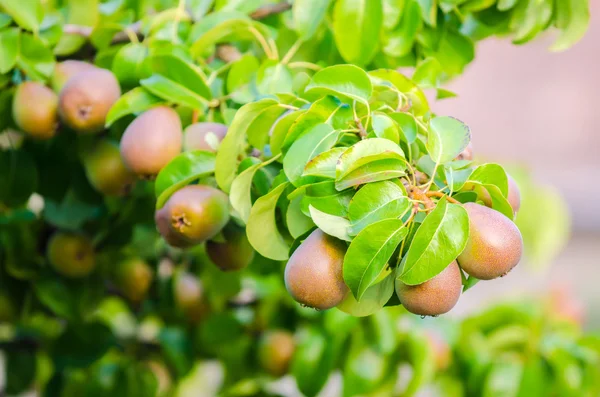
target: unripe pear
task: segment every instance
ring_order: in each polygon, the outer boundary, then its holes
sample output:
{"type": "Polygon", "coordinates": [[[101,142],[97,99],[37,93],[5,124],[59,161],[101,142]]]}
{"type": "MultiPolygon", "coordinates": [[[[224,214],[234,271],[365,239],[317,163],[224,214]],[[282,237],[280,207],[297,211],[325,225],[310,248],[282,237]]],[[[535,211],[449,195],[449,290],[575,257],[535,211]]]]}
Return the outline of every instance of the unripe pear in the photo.
{"type": "Polygon", "coordinates": [[[233,225],[227,225],[223,231],[223,235],[225,242],[208,241],[206,245],[206,251],[211,260],[223,271],[238,271],[248,266],[252,261],[254,257],[254,250],[249,242],[244,230],[233,225]]]}
{"type": "Polygon", "coordinates": [[[160,106],[148,110],[139,116],[128,126],[123,135],[120,144],[122,157],[128,168],[140,177],[152,179],[175,157],[182,151],[182,130],[180,118],[174,110],[165,106],[160,106]]]}
{"type": "Polygon", "coordinates": [[[188,185],[173,194],[162,208],[155,213],[155,220],[159,231],[168,243],[173,246],[183,248],[201,243],[216,236],[230,220],[228,196],[221,191],[212,187],[203,185],[188,185]]]}
{"type": "Polygon", "coordinates": [[[470,233],[466,248],[458,257],[458,261],[462,269],[470,275],[478,279],[489,280],[505,275],[519,263],[523,250],[523,243],[520,231],[512,221],[501,213],[487,207],[473,203],[465,203],[464,207],[468,213],[470,233]]]}
{"type": "Polygon", "coordinates": [[[401,303],[411,313],[424,316],[437,316],[448,312],[455,306],[459,299],[462,289],[462,279],[460,269],[455,260],[440,273],[429,280],[421,284],[413,286],[407,285],[398,279],[396,281],[396,292],[401,303]]]}
{"type": "Polygon", "coordinates": [[[53,74],[51,78],[51,85],[53,90],[58,94],[69,80],[73,77],[82,72],[90,70],[96,68],[94,65],[83,61],[73,60],[66,60],[56,64],[53,74]]]}
{"type": "Polygon", "coordinates": [[[274,330],[266,332],[261,338],[258,347],[258,361],[262,368],[268,373],[273,376],[279,377],[285,375],[288,371],[295,349],[295,343],[293,335],[290,332],[281,330],[274,330]]]}
{"type": "Polygon", "coordinates": [[[38,82],[29,81],[23,83],[18,86],[15,92],[12,105],[12,112],[14,121],[21,131],[36,139],[51,139],[56,133],[58,122],[58,97],[51,89],[38,82]]]}
{"type": "Polygon", "coordinates": [[[285,269],[284,279],[287,290],[296,301],[303,305],[317,309],[324,310],[337,306],[344,298],[349,290],[343,279],[342,265],[347,248],[344,242],[326,234],[319,229],[315,229],[300,245],[289,259],[285,269]]]}
{"type": "Polygon", "coordinates": [[[135,181],[135,175],[127,168],[122,160],[118,144],[109,140],[103,139],[96,143],[92,150],[84,155],[83,161],[86,173],[91,185],[97,190],[107,196],[121,196],[127,193],[132,185],[135,181]]]}
{"type": "Polygon", "coordinates": [[[93,68],[77,74],[68,81],[60,93],[59,113],[62,121],[73,130],[83,134],[96,134],[104,129],[107,114],[115,102],[120,98],[121,92],[119,84],[113,73],[107,70],[98,68],[93,68]]]}
{"type": "Polygon", "coordinates": [[[228,128],[226,125],[212,122],[201,122],[190,125],[184,130],[184,141],[183,145],[185,151],[202,150],[213,152],[217,152],[213,145],[215,143],[220,143],[224,138],[227,132],[228,128]],[[215,142],[211,142],[211,135],[215,142]]]}
{"type": "Polygon", "coordinates": [[[145,261],[140,258],[130,258],[123,261],[117,265],[115,281],[117,285],[125,297],[134,303],[139,303],[145,298],[153,280],[153,273],[151,268],[145,261]]]}
{"type": "Polygon", "coordinates": [[[51,238],[48,243],[47,250],[47,256],[50,263],[57,272],[64,276],[72,278],[78,278],[85,277],[93,271],[96,265],[94,249],[92,243],[87,237],[78,234],[70,233],[56,232],[51,238]]]}

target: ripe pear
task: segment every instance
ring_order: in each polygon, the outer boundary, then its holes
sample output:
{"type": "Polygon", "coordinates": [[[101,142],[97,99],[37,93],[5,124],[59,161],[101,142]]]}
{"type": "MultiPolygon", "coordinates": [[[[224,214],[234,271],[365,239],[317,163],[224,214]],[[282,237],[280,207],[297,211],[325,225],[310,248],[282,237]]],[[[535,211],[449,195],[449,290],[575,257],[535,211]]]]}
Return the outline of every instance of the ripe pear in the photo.
{"type": "Polygon", "coordinates": [[[144,299],[151,285],[153,278],[153,273],[151,268],[145,261],[140,258],[130,258],[123,261],[117,265],[115,281],[117,285],[125,297],[134,303],[139,303],[144,299]]]}
{"type": "Polygon", "coordinates": [[[108,196],[122,196],[127,193],[135,181],[135,175],[127,168],[122,160],[118,144],[106,139],[102,139],[95,145],[91,151],[85,154],[83,161],[87,177],[93,187],[100,192],[108,196]]]}
{"type": "Polygon", "coordinates": [[[462,281],[460,269],[455,260],[440,273],[429,280],[421,284],[413,286],[406,285],[398,279],[396,281],[396,292],[401,303],[411,313],[424,316],[435,316],[446,313],[452,309],[458,301],[462,290],[462,281]]]}
{"type": "Polygon", "coordinates": [[[261,336],[258,347],[258,361],[262,368],[268,373],[273,376],[279,377],[285,375],[288,371],[295,349],[295,343],[293,335],[290,332],[281,330],[271,330],[261,336]]]}
{"type": "Polygon", "coordinates": [[[473,203],[465,203],[464,207],[468,213],[470,233],[466,248],[458,257],[458,261],[462,269],[471,276],[483,280],[490,280],[505,275],[519,263],[523,250],[523,243],[520,231],[512,221],[501,213],[487,207],[473,203]]]}
{"type": "Polygon", "coordinates": [[[199,278],[188,272],[177,275],[174,281],[174,296],[177,306],[183,311],[190,321],[198,321],[202,315],[203,309],[203,303],[202,299],[203,295],[203,288],[199,278]]]}
{"type": "Polygon", "coordinates": [[[28,81],[19,85],[15,92],[12,105],[12,112],[14,120],[19,129],[33,138],[40,139],[51,139],[56,133],[58,122],[58,97],[53,91],[39,82],[28,81]]]}
{"type": "Polygon", "coordinates": [[[66,60],[57,64],[56,65],[53,74],[51,78],[51,85],[53,90],[58,94],[69,80],[73,77],[82,72],[90,70],[96,68],[94,65],[86,62],[75,60],[66,60]]]}
{"type": "Polygon", "coordinates": [[[342,302],[349,290],[344,282],[342,269],[343,261],[347,248],[344,242],[326,234],[319,229],[315,229],[300,245],[289,259],[285,269],[284,279],[287,290],[296,301],[303,305],[317,309],[324,310],[334,307],[342,302]]]}
{"type": "Polygon", "coordinates": [[[121,139],[121,154],[127,167],[140,177],[153,179],[157,173],[182,151],[182,130],[180,118],[174,110],[165,106],[160,106],[148,110],[139,116],[128,126],[121,139]]]}
{"type": "Polygon", "coordinates": [[[227,132],[228,128],[226,125],[212,122],[201,122],[190,125],[184,130],[184,141],[183,146],[185,151],[202,150],[213,152],[216,152],[214,145],[220,143],[224,138],[227,132]]]}
{"type": "Polygon", "coordinates": [[[249,242],[244,230],[234,225],[230,224],[224,228],[223,235],[225,242],[208,241],[206,245],[206,251],[211,260],[223,271],[238,271],[248,266],[252,261],[254,257],[254,250],[249,242]]]}
{"type": "Polygon", "coordinates": [[[62,275],[71,278],[78,278],[85,277],[93,271],[96,265],[94,249],[92,243],[87,237],[78,234],[62,232],[57,232],[50,238],[47,248],[47,256],[50,263],[57,272],[62,275]]]}
{"type": "Polygon", "coordinates": [[[120,98],[121,92],[119,84],[113,73],[107,70],[98,68],[93,68],[77,74],[68,81],[60,93],[59,114],[63,122],[72,129],[83,134],[96,134],[104,129],[107,114],[115,102],[120,98]]]}
{"type": "Polygon", "coordinates": [[[174,193],[167,201],[163,208],[157,211],[155,215],[155,220],[159,231],[168,243],[173,246],[183,248],[199,244],[216,236],[230,220],[228,196],[221,191],[212,187],[203,185],[189,185],[174,193]]]}

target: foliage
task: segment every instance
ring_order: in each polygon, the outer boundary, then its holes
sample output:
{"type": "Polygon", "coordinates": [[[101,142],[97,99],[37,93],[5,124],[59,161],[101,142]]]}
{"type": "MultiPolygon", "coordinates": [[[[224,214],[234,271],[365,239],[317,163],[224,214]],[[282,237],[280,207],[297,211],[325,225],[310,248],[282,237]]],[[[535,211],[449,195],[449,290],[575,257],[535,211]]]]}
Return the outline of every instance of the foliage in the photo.
{"type": "MultiPolygon", "coordinates": [[[[510,36],[517,45],[529,41],[552,26],[561,32],[552,49],[563,50],[581,38],[589,21],[587,1],[537,1],[297,0],[293,2],[210,0],[88,0],[22,1],[0,0],[0,128],[4,144],[0,156],[0,337],[7,362],[7,394],[16,394],[33,387],[47,396],[108,395],[197,395],[198,389],[225,396],[274,395],[273,376],[259,358],[264,334],[277,329],[294,333],[296,347],[288,369],[303,395],[317,395],[334,371],[342,372],[344,395],[385,395],[395,388],[400,363],[408,363],[414,371],[404,393],[409,396],[435,376],[429,340],[400,324],[408,318],[394,292],[394,281],[417,286],[435,277],[460,255],[469,237],[469,218],[460,203],[489,200],[493,209],[513,219],[507,173],[499,164],[475,164],[466,153],[471,130],[461,121],[434,113],[423,90],[434,88],[439,99],[455,95],[441,85],[461,73],[475,56],[475,42],[491,36],[510,36]],[[20,133],[13,106],[14,89],[27,80],[54,87],[60,86],[59,61],[83,60],[114,73],[123,93],[104,116],[106,128],[97,135],[72,130],[62,123],[51,139],[42,141],[20,133]],[[242,227],[255,253],[246,269],[228,274],[218,269],[205,243],[182,250],[169,246],[156,230],[154,212],[164,207],[175,192],[194,184],[208,185],[228,193],[234,230],[242,227]],[[187,150],[169,160],[154,180],[139,180],[125,193],[132,176],[117,155],[111,173],[90,163],[93,151],[103,146],[107,157],[132,121],[147,110],[162,105],[175,109],[184,128],[202,121],[225,123],[229,128],[222,142],[212,131],[205,139],[211,150],[187,150]],[[343,264],[343,280],[351,292],[338,308],[320,313],[300,306],[287,294],[282,275],[285,262],[311,231],[317,228],[349,245],[343,264]],[[69,248],[51,249],[49,242],[59,232],[93,247],[94,257],[69,248]],[[225,376],[213,391],[202,377],[211,360],[218,360],[225,376]],[[92,274],[74,279],[69,269],[85,260],[92,274]],[[102,190],[104,179],[120,175],[118,189],[102,190]],[[411,80],[396,70],[403,65],[415,69],[411,80]]],[[[533,189],[523,197],[523,213],[517,218],[532,255],[543,256],[540,247],[566,239],[561,233],[537,233],[533,226],[548,215],[535,207],[549,195],[533,189]]],[[[566,227],[560,199],[546,202],[563,231],[566,227]]],[[[572,351],[550,347],[543,352],[573,360],[572,351]]],[[[227,227],[210,241],[225,244],[231,241],[227,227]]],[[[464,291],[478,281],[463,274],[464,291]]],[[[36,109],[35,97],[25,110],[36,109]]]]}

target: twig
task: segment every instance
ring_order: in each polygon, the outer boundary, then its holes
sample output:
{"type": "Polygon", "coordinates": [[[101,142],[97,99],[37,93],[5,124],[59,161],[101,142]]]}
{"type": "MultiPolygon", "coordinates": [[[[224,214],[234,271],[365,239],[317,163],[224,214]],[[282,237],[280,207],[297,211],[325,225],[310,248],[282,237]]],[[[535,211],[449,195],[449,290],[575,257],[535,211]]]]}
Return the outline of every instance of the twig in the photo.
{"type": "Polygon", "coordinates": [[[291,9],[293,5],[285,1],[279,3],[268,5],[261,7],[249,15],[252,19],[259,20],[264,19],[272,15],[279,14],[291,9]]]}
{"type": "Polygon", "coordinates": [[[448,201],[448,202],[456,204],[461,204],[459,201],[441,192],[437,191],[429,191],[425,193],[427,197],[434,197],[441,198],[446,197],[448,201]]]}

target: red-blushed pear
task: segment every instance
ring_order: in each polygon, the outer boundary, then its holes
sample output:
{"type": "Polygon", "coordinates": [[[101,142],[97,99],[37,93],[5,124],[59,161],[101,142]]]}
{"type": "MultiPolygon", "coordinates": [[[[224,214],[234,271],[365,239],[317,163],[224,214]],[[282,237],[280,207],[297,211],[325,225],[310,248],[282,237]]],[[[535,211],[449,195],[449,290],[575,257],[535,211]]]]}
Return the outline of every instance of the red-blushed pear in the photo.
{"type": "Polygon", "coordinates": [[[98,68],[94,68],[81,72],[69,79],[60,93],[59,106],[59,114],[62,121],[69,127],[81,134],[94,134],[104,130],[107,114],[115,102],[120,98],[121,90],[118,82],[113,73],[107,70],[98,68]]]}
{"type": "Polygon", "coordinates": [[[474,203],[465,203],[464,207],[468,214],[470,234],[466,247],[457,259],[462,269],[471,276],[483,280],[490,280],[505,275],[519,263],[523,250],[523,242],[521,234],[517,226],[508,218],[499,212],[484,206],[474,203]]]}
{"type": "Polygon", "coordinates": [[[216,152],[216,147],[224,138],[227,132],[228,128],[226,125],[220,123],[208,122],[198,122],[187,127],[184,132],[184,140],[183,146],[185,151],[202,150],[213,152],[216,152]]]}
{"type": "Polygon", "coordinates": [[[94,147],[83,156],[83,162],[88,179],[94,188],[105,195],[110,196],[122,196],[126,194],[136,180],[135,176],[125,165],[121,157],[118,144],[107,139],[103,139],[95,143],[94,147]]]}
{"type": "Polygon", "coordinates": [[[156,212],[155,219],[159,231],[165,240],[174,247],[184,248],[204,242],[216,236],[230,220],[228,196],[221,191],[212,187],[203,185],[189,185],[174,193],[167,201],[163,207],[156,212]]]}
{"type": "Polygon", "coordinates": [[[462,279],[460,269],[455,260],[440,273],[429,280],[421,284],[413,286],[407,285],[396,279],[396,292],[401,303],[411,313],[424,316],[437,316],[448,312],[455,306],[460,297],[462,289],[462,279]]]}
{"type": "Polygon", "coordinates": [[[258,347],[258,361],[262,368],[268,373],[273,376],[279,377],[285,375],[288,371],[295,349],[295,343],[293,335],[290,332],[282,330],[271,330],[262,335],[258,347]]]}
{"type": "Polygon", "coordinates": [[[289,259],[285,269],[284,279],[286,287],[292,298],[301,304],[313,308],[323,310],[333,308],[342,302],[349,290],[343,279],[343,261],[347,248],[344,242],[326,234],[317,228],[304,240],[289,259]]]}
{"type": "Polygon", "coordinates": [[[153,272],[150,266],[141,258],[129,258],[117,264],[115,271],[115,281],[124,296],[133,303],[140,303],[146,296],[153,280],[153,272]]]}
{"type": "Polygon", "coordinates": [[[123,135],[120,143],[121,155],[127,167],[141,178],[152,179],[175,157],[182,152],[182,128],[179,116],[173,109],[165,106],[158,106],[143,113],[139,116],[128,126],[123,135]]]}
{"type": "Polygon", "coordinates": [[[36,139],[44,140],[52,138],[56,133],[58,125],[58,96],[50,89],[39,82],[27,81],[17,86],[13,99],[12,106],[12,113],[14,121],[18,128],[29,136],[36,139]]]}

